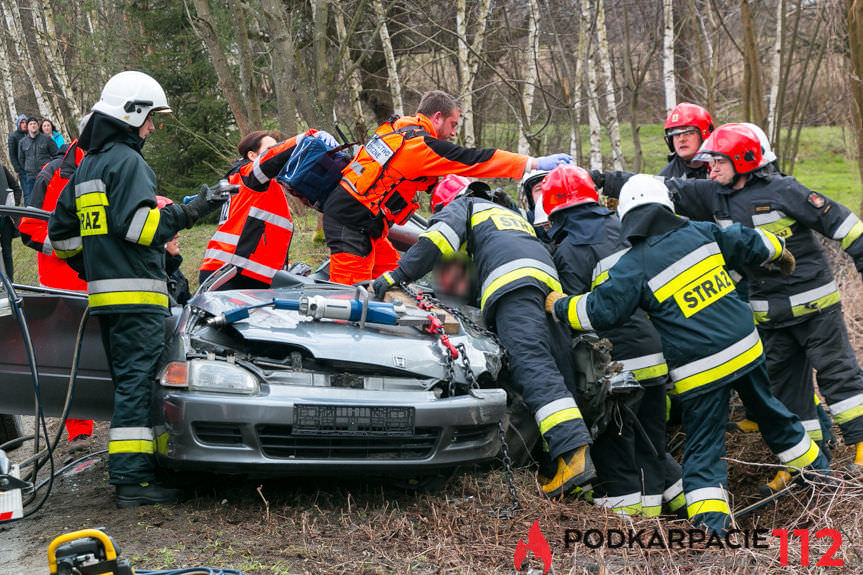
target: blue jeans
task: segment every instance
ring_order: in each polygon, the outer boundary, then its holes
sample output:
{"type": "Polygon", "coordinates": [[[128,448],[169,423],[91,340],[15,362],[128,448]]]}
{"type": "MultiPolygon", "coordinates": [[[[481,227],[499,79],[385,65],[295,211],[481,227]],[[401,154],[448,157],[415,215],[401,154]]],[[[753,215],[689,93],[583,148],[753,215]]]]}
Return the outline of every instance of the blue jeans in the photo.
{"type": "Polygon", "coordinates": [[[29,206],[31,194],[35,183],[35,178],[31,178],[26,174],[22,174],[21,178],[22,194],[23,195],[22,200],[24,206],[29,206]]]}

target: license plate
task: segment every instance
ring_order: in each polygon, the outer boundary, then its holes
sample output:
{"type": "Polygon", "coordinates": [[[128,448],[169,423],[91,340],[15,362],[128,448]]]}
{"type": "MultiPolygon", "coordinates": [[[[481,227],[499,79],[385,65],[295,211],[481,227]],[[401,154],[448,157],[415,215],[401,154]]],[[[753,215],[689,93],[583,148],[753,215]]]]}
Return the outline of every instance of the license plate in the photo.
{"type": "Polygon", "coordinates": [[[360,406],[306,405],[297,405],[294,409],[294,421],[292,434],[337,435],[361,436],[366,435],[413,435],[415,412],[414,407],[360,406]]]}

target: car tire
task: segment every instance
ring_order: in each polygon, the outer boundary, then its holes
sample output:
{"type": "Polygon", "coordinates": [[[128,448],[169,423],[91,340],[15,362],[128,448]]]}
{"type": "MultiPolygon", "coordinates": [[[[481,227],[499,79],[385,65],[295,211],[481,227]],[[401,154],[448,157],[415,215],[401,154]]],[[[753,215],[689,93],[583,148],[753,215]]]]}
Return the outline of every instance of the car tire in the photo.
{"type": "MultiPolygon", "coordinates": [[[[22,419],[20,415],[12,415],[0,414],[0,445],[21,437],[24,435],[23,430],[22,419]]],[[[10,451],[18,448],[21,444],[19,444],[9,449],[10,451]]]]}

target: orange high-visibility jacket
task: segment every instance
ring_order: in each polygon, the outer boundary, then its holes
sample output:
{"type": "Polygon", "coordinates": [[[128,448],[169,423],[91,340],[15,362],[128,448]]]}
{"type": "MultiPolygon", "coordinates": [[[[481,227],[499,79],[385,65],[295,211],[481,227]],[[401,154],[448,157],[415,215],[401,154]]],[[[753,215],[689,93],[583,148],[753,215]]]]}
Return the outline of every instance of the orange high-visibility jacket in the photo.
{"type": "MultiPolygon", "coordinates": [[[[48,238],[48,222],[22,216],[19,227],[23,243],[37,251],[39,280],[41,285],[54,288],[81,291],[87,291],[87,284],[66,262],[57,257],[48,238]]],[[[59,196],[86,153],[77,146],[77,139],[69,144],[65,155],[46,164],[36,179],[30,201],[31,206],[51,212],[55,209],[59,196]]]]}
{"type": "MultiPolygon", "coordinates": [[[[223,208],[220,224],[207,246],[201,271],[214,271],[229,263],[237,266],[243,275],[267,283],[271,281],[276,272],[284,268],[292,237],[293,224],[286,196],[281,186],[274,178],[287,162],[296,145],[297,137],[293,137],[272,147],[253,162],[247,162],[236,167],[228,177],[230,184],[240,184],[240,191],[232,196],[223,208]]],[[[308,135],[314,134],[316,130],[309,130],[308,135]]]]}
{"type": "MultiPolygon", "coordinates": [[[[377,129],[373,138],[363,146],[342,173],[341,188],[366,208],[374,218],[382,218],[388,224],[403,224],[418,207],[415,197],[418,191],[429,192],[436,184],[439,175],[456,174],[481,178],[490,177],[521,178],[530,157],[501,150],[466,148],[438,138],[430,120],[421,114],[385,123],[377,129]]],[[[352,222],[337,216],[341,223],[350,226],[352,222]]],[[[338,187],[333,193],[341,193],[338,187]]],[[[344,205],[341,201],[332,204],[344,205]]]]}

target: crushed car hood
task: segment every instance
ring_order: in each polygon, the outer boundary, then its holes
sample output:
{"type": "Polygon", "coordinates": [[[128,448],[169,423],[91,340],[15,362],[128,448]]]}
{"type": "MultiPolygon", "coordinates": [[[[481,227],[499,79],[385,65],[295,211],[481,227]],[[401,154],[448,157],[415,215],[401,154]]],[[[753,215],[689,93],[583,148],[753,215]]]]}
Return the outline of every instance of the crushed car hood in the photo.
{"type": "MultiPolygon", "coordinates": [[[[424,377],[443,378],[446,374],[443,346],[436,335],[424,333],[414,327],[367,324],[362,328],[353,323],[330,320],[316,321],[300,315],[297,311],[262,308],[250,312],[249,318],[234,323],[231,327],[245,340],[253,342],[281,343],[304,349],[316,359],[320,360],[396,370],[424,377]]],[[[275,299],[298,299],[304,296],[321,295],[327,297],[351,299],[355,294],[353,289],[329,285],[309,285],[295,288],[268,290],[233,290],[203,293],[195,297],[189,304],[214,316],[241,307],[265,303],[275,299]]],[[[500,351],[496,344],[487,337],[475,337],[461,328],[460,333],[449,336],[453,344],[465,343],[474,375],[479,376],[484,372],[495,378],[500,368],[500,351]]],[[[456,379],[463,380],[463,371],[456,368],[456,379]]]]}

